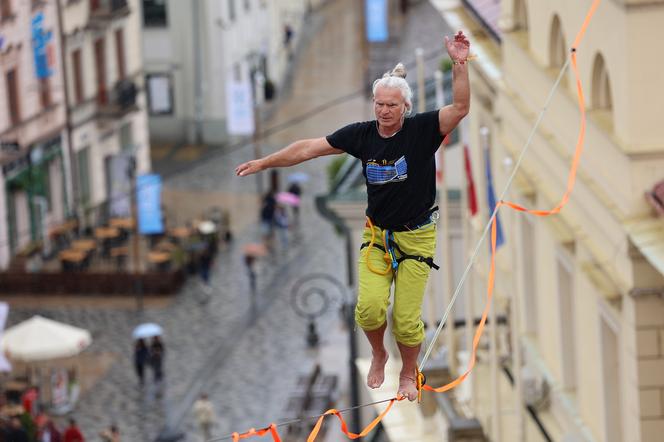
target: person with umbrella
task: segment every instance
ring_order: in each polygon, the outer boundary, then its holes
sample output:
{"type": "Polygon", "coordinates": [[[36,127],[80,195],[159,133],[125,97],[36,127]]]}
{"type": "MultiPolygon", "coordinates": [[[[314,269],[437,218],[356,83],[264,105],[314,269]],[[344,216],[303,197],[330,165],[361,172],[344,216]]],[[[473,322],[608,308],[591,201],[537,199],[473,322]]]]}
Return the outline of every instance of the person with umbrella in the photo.
{"type": "Polygon", "coordinates": [[[424,336],[422,302],[430,267],[436,268],[433,259],[436,238],[435,229],[435,153],[446,135],[454,129],[469,111],[470,93],[467,64],[470,43],[460,30],[453,40],[444,37],[447,51],[453,63],[453,103],[440,109],[406,118],[412,110],[412,92],[405,78],[405,68],[401,63],[373,83],[373,96],[375,120],[350,124],[325,137],[299,140],[268,156],[240,164],[236,169],[237,176],[246,176],[270,168],[291,166],[317,157],[347,152],[362,161],[368,196],[367,221],[362,241],[366,246],[360,255],[358,299],[355,314],[356,323],[363,329],[372,347],[372,360],[367,379],[369,388],[378,388],[384,382],[384,369],[388,356],[383,340],[391,285],[395,285],[392,315],[393,331],[402,359],[398,393],[412,401],[417,398],[417,359],[424,336]]]}
{"type": "Polygon", "coordinates": [[[134,365],[137,376],[138,377],[140,386],[144,386],[144,377],[145,367],[148,361],[149,355],[149,351],[145,341],[143,338],[140,338],[135,341],[134,356],[134,365]]]}

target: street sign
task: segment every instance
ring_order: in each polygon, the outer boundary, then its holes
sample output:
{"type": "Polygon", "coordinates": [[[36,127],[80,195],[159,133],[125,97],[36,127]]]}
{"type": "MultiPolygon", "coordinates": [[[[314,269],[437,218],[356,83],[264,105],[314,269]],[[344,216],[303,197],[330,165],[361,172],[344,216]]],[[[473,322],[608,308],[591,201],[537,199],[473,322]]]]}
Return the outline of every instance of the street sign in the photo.
{"type": "Polygon", "coordinates": [[[368,42],[383,42],[387,41],[389,33],[388,28],[388,9],[387,0],[365,0],[365,9],[366,37],[368,42]]]}

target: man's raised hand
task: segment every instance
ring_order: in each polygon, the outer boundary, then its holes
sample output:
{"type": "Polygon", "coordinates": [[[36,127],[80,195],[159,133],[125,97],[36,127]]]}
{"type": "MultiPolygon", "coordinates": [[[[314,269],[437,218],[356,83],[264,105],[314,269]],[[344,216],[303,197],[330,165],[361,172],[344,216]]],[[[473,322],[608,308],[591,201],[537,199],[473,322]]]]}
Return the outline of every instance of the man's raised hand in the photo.
{"type": "Polygon", "coordinates": [[[445,36],[445,45],[447,50],[450,57],[453,61],[461,61],[465,62],[469,55],[469,51],[470,43],[467,38],[463,33],[463,31],[459,31],[454,37],[454,40],[450,40],[449,37],[445,36]]]}

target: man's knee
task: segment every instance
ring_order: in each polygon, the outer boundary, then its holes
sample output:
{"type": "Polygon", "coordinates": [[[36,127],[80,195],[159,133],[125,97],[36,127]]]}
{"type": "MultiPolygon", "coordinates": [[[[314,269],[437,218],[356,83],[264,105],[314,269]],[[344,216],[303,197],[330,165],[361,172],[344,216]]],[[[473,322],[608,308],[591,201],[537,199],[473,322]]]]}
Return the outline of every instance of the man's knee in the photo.
{"type": "Polygon", "coordinates": [[[425,340],[424,325],[421,319],[417,319],[419,320],[396,323],[393,326],[393,333],[396,341],[404,345],[412,347],[420,344],[425,340]]]}
{"type": "Polygon", "coordinates": [[[355,320],[358,326],[367,331],[375,330],[381,327],[386,322],[386,310],[384,306],[370,303],[363,303],[365,304],[358,303],[355,310],[355,320]]]}

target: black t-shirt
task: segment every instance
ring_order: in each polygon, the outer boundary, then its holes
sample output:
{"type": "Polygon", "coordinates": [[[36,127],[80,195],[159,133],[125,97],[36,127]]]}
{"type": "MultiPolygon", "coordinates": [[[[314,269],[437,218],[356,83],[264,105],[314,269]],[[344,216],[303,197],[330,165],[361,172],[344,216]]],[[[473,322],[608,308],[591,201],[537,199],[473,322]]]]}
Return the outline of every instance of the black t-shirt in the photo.
{"type": "Polygon", "coordinates": [[[348,125],[327,136],[327,140],[332,147],[343,150],[362,161],[363,171],[367,185],[368,203],[366,213],[376,225],[385,228],[393,228],[401,226],[422,216],[435,202],[435,153],[443,139],[439,129],[438,110],[419,114],[405,119],[401,130],[391,137],[383,138],[378,132],[376,120],[348,125]]]}

